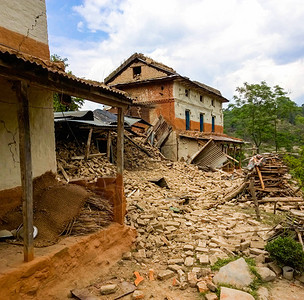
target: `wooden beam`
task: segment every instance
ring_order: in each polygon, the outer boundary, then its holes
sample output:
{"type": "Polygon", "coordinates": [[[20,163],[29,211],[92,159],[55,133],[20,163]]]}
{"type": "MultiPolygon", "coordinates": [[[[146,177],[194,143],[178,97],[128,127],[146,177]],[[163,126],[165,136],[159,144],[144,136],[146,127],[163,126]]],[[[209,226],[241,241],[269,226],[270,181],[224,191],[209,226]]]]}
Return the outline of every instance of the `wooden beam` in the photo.
{"type": "Polygon", "coordinates": [[[111,147],[112,143],[111,138],[111,133],[112,132],[108,131],[107,138],[107,160],[113,163],[113,161],[111,161],[111,147]]]}
{"type": "Polygon", "coordinates": [[[16,84],[16,91],[18,102],[18,114],[19,136],[19,149],[20,163],[21,179],[22,191],[23,213],[24,247],[24,261],[28,262],[29,261],[33,260],[34,256],[33,237],[33,191],[32,168],[31,145],[30,123],[29,116],[29,101],[27,95],[27,83],[18,81],[16,84]]]}
{"type": "Polygon", "coordinates": [[[90,152],[91,141],[93,130],[93,128],[90,128],[88,136],[86,148],[85,152],[85,156],[84,159],[87,160],[89,156],[90,152]]]}
{"type": "Polygon", "coordinates": [[[124,160],[124,111],[122,108],[118,108],[117,121],[117,161],[116,159],[117,167],[117,180],[116,185],[117,183],[118,198],[114,206],[114,221],[122,224],[124,223],[124,219],[126,208],[126,200],[124,194],[123,176],[124,160]]]}

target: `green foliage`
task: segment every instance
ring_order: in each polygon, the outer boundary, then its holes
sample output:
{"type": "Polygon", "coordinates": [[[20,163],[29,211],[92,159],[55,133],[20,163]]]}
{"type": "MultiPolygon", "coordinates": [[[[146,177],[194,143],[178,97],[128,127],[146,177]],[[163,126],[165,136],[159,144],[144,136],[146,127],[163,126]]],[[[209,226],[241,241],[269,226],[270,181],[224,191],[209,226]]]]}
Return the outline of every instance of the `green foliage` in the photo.
{"type": "Polygon", "coordinates": [[[234,256],[223,259],[218,259],[216,263],[215,264],[211,266],[211,270],[213,271],[217,271],[222,267],[233,261],[237,260],[240,257],[232,257],[234,256]]]}
{"type": "Polygon", "coordinates": [[[292,267],[297,270],[300,271],[304,270],[304,253],[301,245],[292,238],[288,236],[289,237],[279,237],[272,241],[268,242],[265,248],[269,253],[272,258],[276,260],[279,265],[284,266],[288,266],[292,267]]]}
{"type": "MultiPolygon", "coordinates": [[[[64,99],[66,95],[61,95],[57,93],[54,93],[53,99],[54,111],[56,112],[75,111],[79,110],[84,103],[84,100],[81,98],[73,97],[69,98],[69,101],[64,101],[64,99]]],[[[52,56],[51,54],[51,61],[54,62],[58,62],[60,61],[64,63],[65,69],[69,66],[67,62],[69,60],[66,58],[62,58],[58,55],[57,54],[53,54],[52,56]]],[[[71,70],[68,73],[72,74],[71,70]]]]}
{"type": "Polygon", "coordinates": [[[235,104],[229,105],[228,109],[224,110],[224,126],[226,134],[234,135],[248,141],[252,141],[258,150],[265,145],[274,147],[277,150],[283,147],[287,150],[291,150],[293,145],[303,145],[304,129],[304,108],[298,107],[295,102],[291,101],[284,90],[279,86],[269,87],[264,80],[259,84],[250,84],[246,83],[241,87],[236,88],[237,94],[234,96],[235,104]]]}

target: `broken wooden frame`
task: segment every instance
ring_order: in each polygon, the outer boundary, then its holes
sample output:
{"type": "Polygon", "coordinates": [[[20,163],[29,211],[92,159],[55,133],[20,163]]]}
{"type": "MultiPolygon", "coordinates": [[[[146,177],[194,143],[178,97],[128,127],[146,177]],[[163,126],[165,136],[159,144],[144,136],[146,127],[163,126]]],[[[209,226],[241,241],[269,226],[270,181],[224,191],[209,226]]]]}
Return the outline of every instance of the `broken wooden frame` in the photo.
{"type": "MultiPolygon", "coordinates": [[[[116,91],[97,83],[77,78],[62,71],[57,71],[51,68],[47,67],[45,63],[37,58],[29,56],[24,57],[22,54],[7,49],[0,51],[0,76],[14,82],[14,86],[18,101],[19,150],[20,156],[21,185],[22,189],[23,213],[24,239],[24,261],[31,261],[34,257],[33,234],[33,184],[32,171],[31,142],[29,108],[28,87],[31,86],[59,93],[82,98],[98,103],[118,107],[117,163],[117,175],[116,182],[118,194],[116,204],[116,211],[114,217],[114,221],[122,224],[124,220],[125,208],[125,200],[123,186],[123,173],[124,121],[123,117],[124,111],[132,101],[122,92],[116,91]]],[[[88,150],[85,156],[88,157],[88,150]]]]}

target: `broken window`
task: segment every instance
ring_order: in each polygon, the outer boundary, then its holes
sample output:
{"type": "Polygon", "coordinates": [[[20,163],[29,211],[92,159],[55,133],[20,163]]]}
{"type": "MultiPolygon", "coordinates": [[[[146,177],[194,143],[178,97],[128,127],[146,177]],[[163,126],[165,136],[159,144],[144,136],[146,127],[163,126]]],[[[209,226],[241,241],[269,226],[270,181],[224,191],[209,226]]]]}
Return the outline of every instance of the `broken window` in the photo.
{"type": "Polygon", "coordinates": [[[141,73],[141,66],[136,66],[138,67],[134,67],[133,70],[133,78],[137,78],[140,77],[141,73]]]}

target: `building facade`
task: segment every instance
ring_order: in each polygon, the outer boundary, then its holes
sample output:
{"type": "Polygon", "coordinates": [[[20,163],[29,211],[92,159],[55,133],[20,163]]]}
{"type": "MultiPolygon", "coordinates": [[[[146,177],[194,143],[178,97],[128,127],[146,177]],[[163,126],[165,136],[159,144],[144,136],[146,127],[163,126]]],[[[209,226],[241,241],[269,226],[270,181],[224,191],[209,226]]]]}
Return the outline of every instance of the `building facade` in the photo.
{"type": "Polygon", "coordinates": [[[130,114],[138,116],[153,124],[157,120],[160,115],[177,131],[184,130],[206,132],[223,133],[223,119],[222,104],[229,101],[223,97],[219,91],[196,81],[192,81],[188,78],[180,75],[174,70],[143,55],[135,53],[105,79],[107,85],[116,87],[127,92],[134,99],[134,106],[130,109],[130,114]]]}

